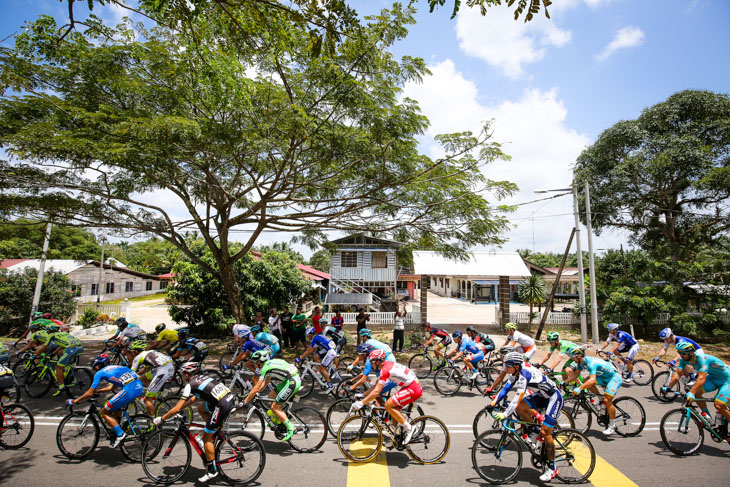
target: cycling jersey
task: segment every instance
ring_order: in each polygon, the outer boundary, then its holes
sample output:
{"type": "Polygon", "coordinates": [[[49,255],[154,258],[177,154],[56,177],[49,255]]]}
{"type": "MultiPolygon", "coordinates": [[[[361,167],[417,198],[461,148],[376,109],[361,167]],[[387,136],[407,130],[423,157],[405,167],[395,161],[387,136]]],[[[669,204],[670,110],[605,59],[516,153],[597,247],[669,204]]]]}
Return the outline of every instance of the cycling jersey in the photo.
{"type": "Polygon", "coordinates": [[[188,399],[191,394],[204,401],[206,409],[211,413],[204,429],[205,432],[211,434],[215,433],[223,423],[235,405],[235,398],[228,387],[218,380],[202,375],[198,375],[191,378],[190,382],[184,387],[181,395],[183,399],[188,399]]]}
{"type": "Polygon", "coordinates": [[[294,365],[281,359],[270,359],[263,364],[260,375],[260,379],[263,380],[267,378],[271,379],[271,383],[276,386],[280,386],[284,383],[293,379],[299,379],[299,375],[297,367],[294,365]]]}
{"type": "Polygon", "coordinates": [[[497,402],[505,398],[508,392],[514,387],[516,394],[505,411],[505,415],[509,416],[514,412],[518,404],[524,397],[528,389],[532,391],[533,403],[536,404],[544,401],[548,406],[548,415],[546,415],[546,426],[554,427],[557,415],[562,407],[562,397],[558,391],[555,383],[541,372],[538,368],[526,364],[521,367],[518,376],[511,375],[507,378],[507,382],[498,395],[497,402]],[[553,401],[545,401],[551,399],[553,401]]]}
{"type": "Polygon", "coordinates": [[[146,334],[138,325],[129,324],[120,334],[121,337],[134,338],[142,339],[143,335],[146,339],[146,334]]]}
{"type": "Polygon", "coordinates": [[[514,330],[511,334],[507,336],[507,341],[516,341],[525,351],[531,347],[535,344],[534,339],[527,335],[516,330],[514,330]]]}
{"type": "MultiPolygon", "coordinates": [[[[364,376],[368,376],[372,371],[373,373],[373,368],[371,362],[369,358],[367,358],[364,365],[363,372],[364,376]]],[[[386,356],[385,361],[386,362],[397,362],[392,354],[390,356],[386,356]]],[[[375,373],[378,377],[381,371],[375,370],[375,373]]]]}
{"type": "Polygon", "coordinates": [[[441,339],[450,338],[450,335],[446,330],[438,328],[432,327],[431,326],[430,331],[431,336],[435,336],[441,339]]]}
{"type": "Polygon", "coordinates": [[[40,344],[41,345],[47,345],[50,339],[50,334],[44,330],[40,330],[36,331],[32,336],[31,340],[36,342],[40,344]]]}
{"type": "Polygon", "coordinates": [[[687,364],[692,365],[697,373],[702,372],[707,373],[707,379],[719,384],[726,382],[730,382],[730,366],[726,365],[721,359],[704,353],[695,353],[695,361],[694,363],[686,361],[683,359],[680,360],[679,369],[683,369],[687,364]]]}
{"type": "Polygon", "coordinates": [[[162,331],[157,335],[157,341],[168,341],[174,343],[179,340],[177,331],[170,329],[166,329],[162,331]]]}
{"type": "Polygon", "coordinates": [[[624,344],[630,347],[637,344],[636,339],[630,334],[626,332],[618,330],[616,337],[615,335],[609,333],[607,340],[609,343],[615,339],[619,344],[624,344]]]}
{"type": "Polygon", "coordinates": [[[495,349],[495,344],[493,340],[489,336],[485,334],[476,334],[478,335],[474,338],[474,342],[483,346],[483,347],[486,352],[491,351],[495,349]]]}
{"type": "Polygon", "coordinates": [[[0,365],[0,377],[5,376],[12,376],[14,375],[11,369],[1,364],[0,365]]]}
{"type": "Polygon", "coordinates": [[[264,332],[261,332],[256,335],[255,340],[256,340],[270,346],[273,355],[275,355],[280,349],[279,341],[277,337],[273,334],[264,332]]]}
{"type": "Polygon", "coordinates": [[[582,364],[575,363],[575,371],[587,370],[589,375],[595,375],[597,383],[604,388],[604,394],[615,396],[618,389],[621,385],[621,377],[610,363],[604,360],[593,357],[586,356],[582,364]]]}
{"type": "Polygon", "coordinates": [[[392,380],[399,386],[409,386],[413,381],[417,381],[416,374],[406,366],[395,362],[385,361],[381,367],[378,382],[384,386],[388,380],[392,380]]]}
{"type": "MultiPolygon", "coordinates": [[[[686,342],[692,344],[695,348],[697,353],[698,352],[703,353],[701,347],[694,341],[686,337],[676,336],[675,335],[675,340],[673,344],[676,346],[677,345],[683,342],[686,342]]],[[[664,349],[668,349],[671,343],[664,342],[664,349]]]]}
{"type": "Polygon", "coordinates": [[[570,341],[564,340],[560,340],[557,346],[550,346],[550,352],[557,350],[562,354],[567,355],[567,351],[573,348],[577,347],[577,345],[570,341]]]}
{"type": "Polygon", "coordinates": [[[7,391],[15,387],[15,382],[12,370],[4,365],[0,364],[0,397],[6,396],[7,391]]]}
{"type": "Polygon", "coordinates": [[[242,347],[242,353],[248,352],[253,353],[253,352],[265,349],[269,349],[267,345],[259,341],[255,340],[248,340],[242,347]]]}
{"type": "Polygon", "coordinates": [[[48,350],[52,351],[59,348],[63,348],[80,347],[82,344],[78,338],[74,337],[68,333],[64,332],[58,332],[53,334],[49,336],[48,350]]]}
{"type": "Polygon", "coordinates": [[[471,338],[466,337],[462,337],[461,341],[461,345],[459,347],[459,351],[463,353],[469,353],[474,354],[482,352],[480,348],[471,338]]]}
{"type": "Polygon", "coordinates": [[[116,365],[109,365],[98,371],[94,376],[91,388],[97,389],[101,381],[103,380],[117,387],[124,387],[134,383],[136,381],[140,382],[138,375],[133,371],[127,367],[116,365]]]}
{"type": "Polygon", "coordinates": [[[135,373],[143,365],[148,367],[154,370],[155,369],[172,363],[172,359],[165,354],[154,350],[147,350],[149,351],[144,351],[139,354],[132,360],[131,368],[135,373]]]}
{"type": "Polygon", "coordinates": [[[311,342],[310,347],[316,349],[320,353],[326,353],[330,350],[336,350],[336,346],[334,342],[330,339],[322,335],[315,335],[311,342]]]}
{"type": "Polygon", "coordinates": [[[0,364],[5,362],[9,362],[10,355],[8,350],[5,345],[1,342],[0,343],[0,364]]]}
{"type": "Polygon", "coordinates": [[[244,324],[235,324],[232,329],[232,333],[234,337],[242,337],[245,333],[250,332],[250,327],[244,324]]]}
{"type": "Polygon", "coordinates": [[[179,344],[177,350],[188,350],[191,354],[194,361],[199,361],[208,356],[208,348],[206,344],[196,338],[191,337],[184,340],[185,341],[179,344]]]}

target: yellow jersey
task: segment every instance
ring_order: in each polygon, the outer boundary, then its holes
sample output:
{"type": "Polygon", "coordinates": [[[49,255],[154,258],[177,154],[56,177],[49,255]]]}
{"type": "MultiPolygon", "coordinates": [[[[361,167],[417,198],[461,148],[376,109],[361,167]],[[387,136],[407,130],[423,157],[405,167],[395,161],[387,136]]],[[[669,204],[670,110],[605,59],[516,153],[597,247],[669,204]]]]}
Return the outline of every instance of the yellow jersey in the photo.
{"type": "Polygon", "coordinates": [[[158,334],[157,339],[159,341],[164,341],[164,340],[172,342],[177,342],[178,340],[178,334],[176,330],[168,329],[164,330],[158,334]]]}

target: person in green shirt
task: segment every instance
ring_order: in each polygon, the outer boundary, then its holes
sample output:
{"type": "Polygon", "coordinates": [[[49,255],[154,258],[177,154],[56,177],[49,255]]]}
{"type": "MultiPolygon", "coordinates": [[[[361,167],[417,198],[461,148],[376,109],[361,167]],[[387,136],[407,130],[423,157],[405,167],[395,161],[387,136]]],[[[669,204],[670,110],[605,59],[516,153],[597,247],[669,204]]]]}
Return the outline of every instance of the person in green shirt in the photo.
{"type": "MultiPolygon", "coordinates": [[[[568,356],[567,351],[577,346],[575,343],[567,340],[561,340],[558,332],[551,332],[546,336],[550,345],[550,351],[537,366],[540,367],[544,365],[552,356],[555,351],[559,351],[555,361],[549,367],[554,370],[557,368],[561,361],[560,355],[568,356]]],[[[567,370],[573,363],[572,358],[568,357],[568,360],[565,364],[562,369],[563,372],[568,372],[567,370]]]]}
{"type": "Polygon", "coordinates": [[[296,312],[292,318],[292,333],[291,337],[292,341],[292,347],[296,349],[298,354],[302,354],[299,351],[299,343],[301,343],[303,348],[302,350],[306,349],[306,342],[305,331],[307,324],[307,317],[302,311],[301,307],[297,307],[296,312]]]}

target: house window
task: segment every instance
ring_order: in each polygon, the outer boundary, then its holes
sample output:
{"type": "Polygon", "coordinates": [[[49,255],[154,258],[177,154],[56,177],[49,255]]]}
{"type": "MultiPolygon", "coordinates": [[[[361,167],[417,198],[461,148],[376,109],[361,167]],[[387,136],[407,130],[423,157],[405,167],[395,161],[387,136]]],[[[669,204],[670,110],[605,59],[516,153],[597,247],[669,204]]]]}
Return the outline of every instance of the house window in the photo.
{"type": "Polygon", "coordinates": [[[128,293],[133,292],[134,290],[134,283],[130,281],[131,282],[125,282],[125,292],[128,293]]]}
{"type": "Polygon", "coordinates": [[[351,251],[343,251],[341,254],[341,267],[352,268],[357,267],[357,252],[351,251]]]}
{"type": "Polygon", "coordinates": [[[148,291],[152,290],[152,281],[147,281],[146,284],[146,290],[148,291]]]}
{"type": "Polygon", "coordinates": [[[371,268],[387,268],[387,252],[372,252],[371,268]]]}
{"type": "Polygon", "coordinates": [[[159,289],[165,289],[167,287],[168,281],[164,280],[163,280],[161,281],[160,282],[159,289]]]}
{"type": "Polygon", "coordinates": [[[106,284],[106,287],[105,294],[113,294],[114,292],[114,283],[112,282],[108,282],[104,284],[106,284]]]}
{"type": "Polygon", "coordinates": [[[96,283],[92,283],[91,286],[91,290],[90,295],[97,295],[97,285],[96,283]]]}

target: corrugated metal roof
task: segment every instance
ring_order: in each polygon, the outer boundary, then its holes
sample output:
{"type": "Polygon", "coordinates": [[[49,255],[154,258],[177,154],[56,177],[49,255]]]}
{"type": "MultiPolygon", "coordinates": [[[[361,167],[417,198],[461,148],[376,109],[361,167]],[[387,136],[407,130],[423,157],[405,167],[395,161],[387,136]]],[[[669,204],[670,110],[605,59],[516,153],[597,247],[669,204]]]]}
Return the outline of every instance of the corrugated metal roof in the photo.
{"type": "Polygon", "coordinates": [[[490,277],[504,276],[517,277],[528,277],[531,273],[517,252],[472,252],[469,258],[465,261],[449,259],[434,251],[413,251],[414,270],[416,274],[436,276],[457,276],[490,277]]]}
{"type": "MultiPolygon", "coordinates": [[[[45,270],[48,271],[52,269],[59,271],[66,275],[75,270],[87,264],[87,261],[78,261],[70,259],[47,259],[45,265],[45,270]]],[[[8,267],[8,270],[12,272],[19,272],[28,267],[38,270],[40,266],[41,259],[29,259],[8,267]]]]}
{"type": "Polygon", "coordinates": [[[372,294],[366,293],[329,293],[325,299],[325,304],[334,305],[351,305],[355,304],[372,305],[372,294]]]}

